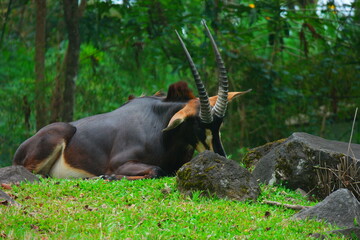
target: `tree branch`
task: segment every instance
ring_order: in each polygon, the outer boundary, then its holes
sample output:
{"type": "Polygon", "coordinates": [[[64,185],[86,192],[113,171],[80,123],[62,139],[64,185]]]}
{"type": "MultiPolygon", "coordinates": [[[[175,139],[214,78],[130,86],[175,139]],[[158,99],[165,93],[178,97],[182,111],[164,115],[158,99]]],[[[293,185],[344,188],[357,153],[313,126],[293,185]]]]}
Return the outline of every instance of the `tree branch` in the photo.
{"type": "Polygon", "coordinates": [[[284,207],[290,209],[296,210],[300,210],[305,209],[310,207],[308,206],[297,205],[285,204],[273,201],[264,200],[262,203],[263,203],[274,206],[279,206],[284,207]]]}

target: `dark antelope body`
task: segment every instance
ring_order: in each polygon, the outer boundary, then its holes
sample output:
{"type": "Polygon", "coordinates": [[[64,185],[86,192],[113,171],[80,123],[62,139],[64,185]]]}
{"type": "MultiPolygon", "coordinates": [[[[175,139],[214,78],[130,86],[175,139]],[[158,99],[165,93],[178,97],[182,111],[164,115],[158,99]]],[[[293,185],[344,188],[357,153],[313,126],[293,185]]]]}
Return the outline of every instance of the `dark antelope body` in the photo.
{"type": "Polygon", "coordinates": [[[123,178],[132,179],[151,178],[172,175],[185,163],[191,159],[195,149],[200,152],[207,150],[211,150],[221,155],[226,156],[222,145],[219,132],[225,113],[228,101],[246,92],[228,92],[228,84],[225,67],[215,43],[204,21],[203,23],[213,46],[219,71],[219,86],[218,95],[209,98],[193,62],[183,42],[177,33],[191,67],[198,91],[199,99],[195,97],[184,81],[170,85],[166,97],[156,93],[154,96],[133,98],[119,108],[111,112],[88,117],[69,123],[60,122],[51,124],[41,129],[33,136],[21,144],[15,154],[13,161],[14,165],[23,165],[29,170],[39,174],[60,178],[80,178],[100,176],[111,179],[119,179],[123,178]]]}

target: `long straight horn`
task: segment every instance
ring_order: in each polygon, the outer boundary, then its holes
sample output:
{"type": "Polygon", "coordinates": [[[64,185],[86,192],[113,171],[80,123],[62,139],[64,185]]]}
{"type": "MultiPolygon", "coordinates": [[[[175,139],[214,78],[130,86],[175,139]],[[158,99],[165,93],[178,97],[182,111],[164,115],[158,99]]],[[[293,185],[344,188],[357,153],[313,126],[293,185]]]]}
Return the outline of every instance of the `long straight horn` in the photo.
{"type": "Polygon", "coordinates": [[[204,86],[204,85],[201,80],[200,76],[192,59],[183,41],[177,31],[175,30],[176,33],[185,52],[187,58],[190,65],[191,69],[197,88],[199,96],[200,102],[200,118],[203,123],[210,123],[213,121],[213,117],[211,113],[211,108],[208,95],[204,86]]]}
{"type": "Polygon", "coordinates": [[[228,100],[228,84],[227,73],[224,62],[223,61],[217,46],[206,24],[205,20],[202,20],[202,24],[203,24],[210,39],[215,54],[218,70],[219,68],[219,76],[218,80],[219,82],[218,95],[218,99],[212,111],[216,116],[222,118],[225,116],[228,100]]]}

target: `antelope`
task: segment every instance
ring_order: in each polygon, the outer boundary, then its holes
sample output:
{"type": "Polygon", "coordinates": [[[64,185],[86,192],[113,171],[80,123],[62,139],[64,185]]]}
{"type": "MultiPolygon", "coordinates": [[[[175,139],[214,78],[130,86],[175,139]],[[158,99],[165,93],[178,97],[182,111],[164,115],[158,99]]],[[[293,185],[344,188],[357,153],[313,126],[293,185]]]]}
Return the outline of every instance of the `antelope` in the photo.
{"type": "Polygon", "coordinates": [[[70,123],[60,122],[53,123],[44,127],[20,145],[15,154],[13,160],[13,165],[22,165],[29,170],[35,173],[58,178],[87,178],[101,176],[106,179],[115,180],[125,178],[130,180],[168,176],[174,175],[181,166],[192,159],[195,149],[199,152],[210,150],[221,155],[226,156],[220,137],[220,130],[226,111],[228,102],[249,91],[239,92],[229,92],[227,74],[224,63],[217,46],[205,22],[201,21],[209,38],[214,51],[219,72],[218,80],[219,84],[217,95],[209,97],[193,61],[182,39],[176,30],[176,34],[184,51],[194,78],[198,94],[197,99],[186,83],[181,81],[169,86],[166,96],[159,94],[141,97],[132,97],[124,104],[114,111],[87,117],[70,123]]]}

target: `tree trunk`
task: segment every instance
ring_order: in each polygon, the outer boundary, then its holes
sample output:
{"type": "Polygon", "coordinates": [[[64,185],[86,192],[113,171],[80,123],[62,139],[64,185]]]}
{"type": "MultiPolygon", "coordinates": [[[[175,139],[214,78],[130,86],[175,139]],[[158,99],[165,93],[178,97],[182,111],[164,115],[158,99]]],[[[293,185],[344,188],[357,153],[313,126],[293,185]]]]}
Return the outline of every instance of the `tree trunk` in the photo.
{"type": "Polygon", "coordinates": [[[35,48],[35,73],[36,77],[35,82],[35,101],[36,123],[36,129],[38,130],[47,124],[47,117],[46,113],[45,100],[45,92],[44,90],[46,85],[45,80],[45,53],[46,31],[46,0],[36,0],[36,25],[35,48]]]}
{"type": "Polygon", "coordinates": [[[2,47],[2,44],[6,28],[6,26],[11,10],[12,0],[9,0],[8,6],[5,16],[4,22],[3,24],[1,33],[0,38],[0,47],[2,47]]]}
{"type": "Polygon", "coordinates": [[[75,101],[75,81],[77,76],[78,70],[78,64],[80,48],[79,22],[80,13],[79,11],[78,0],[64,0],[63,2],[65,21],[68,34],[68,46],[66,54],[64,60],[64,69],[65,73],[64,90],[63,97],[64,103],[62,115],[62,120],[68,122],[73,120],[74,107],[75,101]]]}
{"type": "MultiPolygon", "coordinates": [[[[64,67],[66,56],[66,54],[61,64],[57,68],[57,74],[54,81],[55,83],[55,87],[53,90],[52,94],[51,109],[51,113],[50,122],[58,122],[62,120],[63,104],[64,81],[65,77],[64,71],[64,67]]],[[[62,60],[58,60],[59,63],[62,60]]]]}
{"type": "Polygon", "coordinates": [[[58,67],[58,73],[55,79],[55,86],[53,90],[51,108],[51,122],[63,121],[68,122],[72,121],[73,117],[75,101],[75,82],[78,71],[78,63],[80,48],[79,23],[79,19],[82,15],[86,6],[86,0],[82,0],[79,7],[78,5],[78,1],[70,0],[63,0],[64,18],[68,35],[68,46],[63,61],[58,67]]]}
{"type": "MultiPolygon", "coordinates": [[[[58,122],[62,120],[63,104],[64,82],[65,77],[64,68],[66,56],[65,57],[60,54],[57,55],[56,68],[57,74],[54,80],[55,86],[53,89],[51,103],[51,115],[50,122],[58,122]]],[[[59,53],[61,50],[61,44],[64,40],[63,33],[59,31],[56,33],[56,37],[59,53]]],[[[63,22],[59,22],[57,28],[59,29],[63,29],[63,22]]]]}

